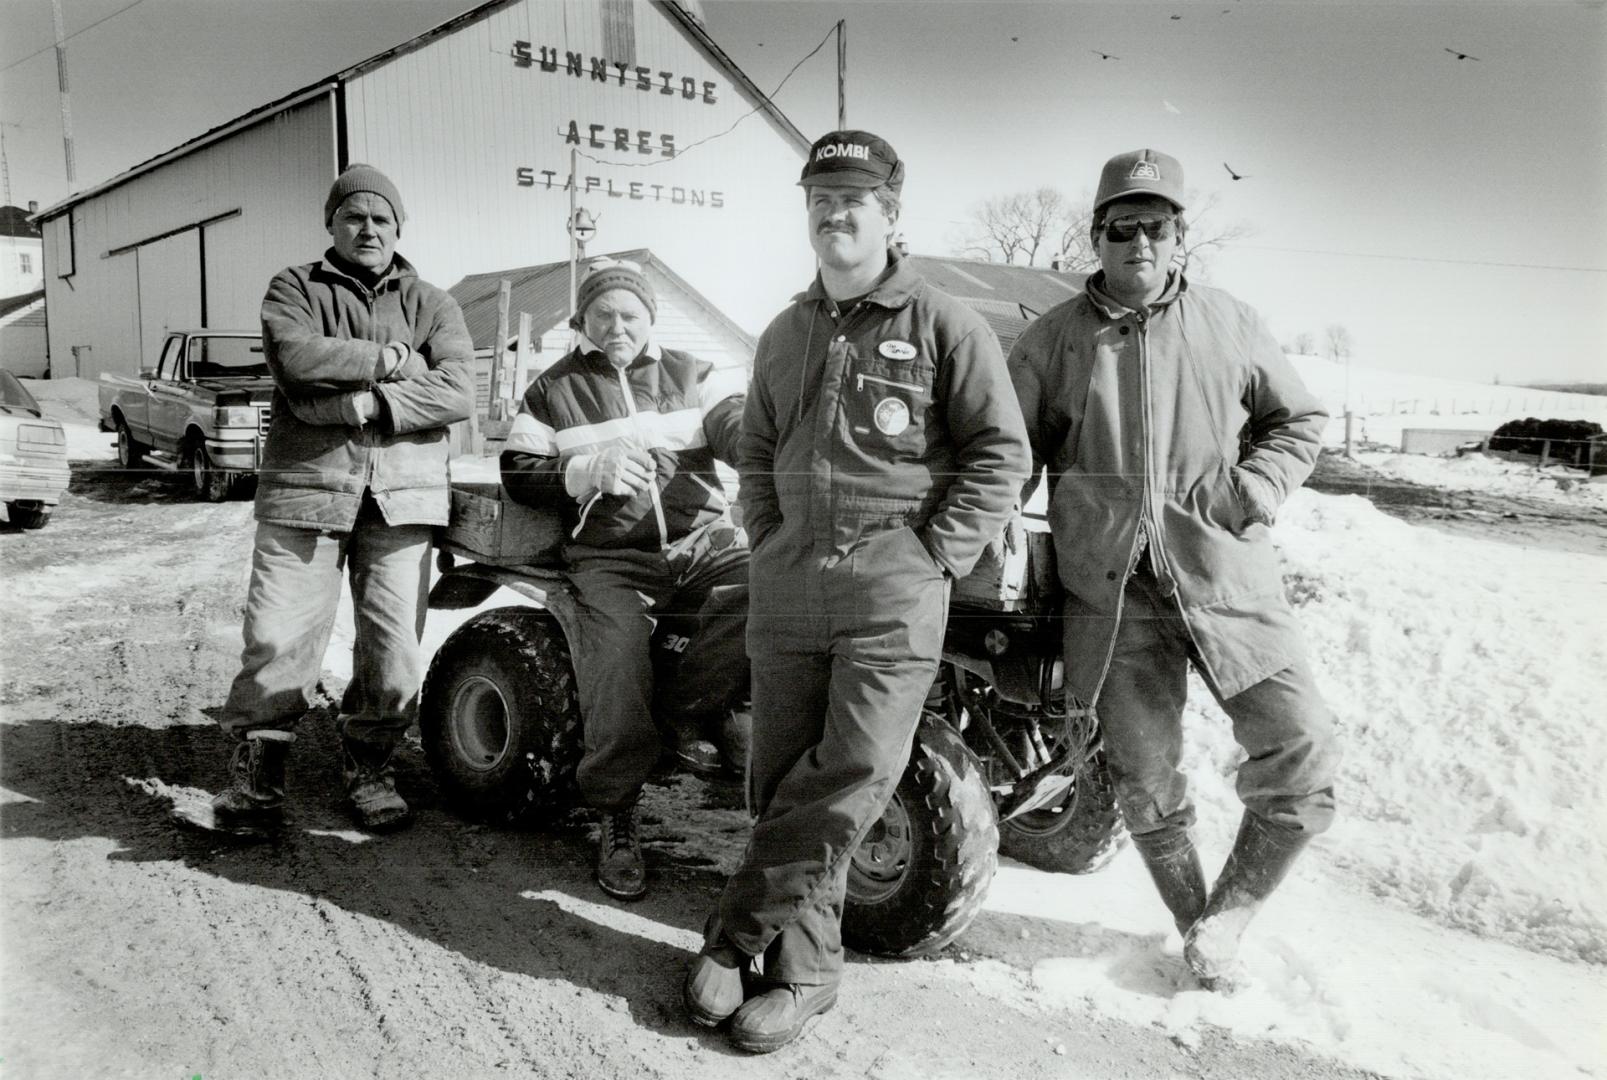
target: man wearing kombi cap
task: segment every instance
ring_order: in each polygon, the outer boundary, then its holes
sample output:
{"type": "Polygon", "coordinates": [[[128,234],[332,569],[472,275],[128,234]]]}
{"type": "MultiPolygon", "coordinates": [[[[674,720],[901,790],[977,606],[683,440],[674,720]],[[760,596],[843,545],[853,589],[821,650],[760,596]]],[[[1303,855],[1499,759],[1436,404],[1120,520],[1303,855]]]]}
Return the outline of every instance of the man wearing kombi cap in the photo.
{"type": "Polygon", "coordinates": [[[1029,457],[1020,412],[995,338],[980,316],[928,285],[890,245],[905,169],[889,143],[865,131],[831,132],[812,145],[802,176],[810,240],[819,261],[817,278],[766,329],[757,346],[738,453],[744,521],[752,546],[748,639],[754,711],[748,797],[758,819],[742,863],[728,882],[683,989],[692,1019],[709,1026],[729,1021],[731,1042],[750,1053],[775,1050],[797,1036],[805,1020],[832,1007],[843,968],[841,924],[850,854],[885,809],[907,761],[918,718],[939,664],[950,581],[968,572],[988,541],[1001,532],[1027,475],[1029,457]]]}
{"type": "Polygon", "coordinates": [[[1339,757],[1331,716],[1314,683],[1268,532],[1277,509],[1311,472],[1327,418],[1254,310],[1222,291],[1189,283],[1179,256],[1186,230],[1182,166],[1172,157],[1146,148],[1112,157],[1101,172],[1092,219],[1092,241],[1102,263],[1082,294],[1046,312],[1017,342],[1009,361],[1038,466],[1048,466],[1050,522],[1065,601],[1064,652],[1068,691],[1095,705],[1117,795],[1131,834],[1184,940],[1185,959],[1204,987],[1233,991],[1244,979],[1236,954],[1244,928],[1313,836],[1329,828],[1335,809],[1334,780],[1339,757]],[[1247,758],[1239,767],[1236,790],[1245,808],[1232,854],[1209,893],[1190,832],[1196,816],[1179,767],[1188,670],[1192,664],[1229,718],[1247,758]]]}

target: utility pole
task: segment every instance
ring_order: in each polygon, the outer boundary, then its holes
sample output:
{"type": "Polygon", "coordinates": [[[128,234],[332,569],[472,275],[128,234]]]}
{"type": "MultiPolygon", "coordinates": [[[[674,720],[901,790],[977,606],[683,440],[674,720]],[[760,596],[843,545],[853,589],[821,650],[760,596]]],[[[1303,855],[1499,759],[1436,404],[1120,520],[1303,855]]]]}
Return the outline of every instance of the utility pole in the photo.
{"type": "Polygon", "coordinates": [[[66,61],[66,39],[61,4],[61,0],[51,0],[52,4],[55,47],[58,75],[59,99],[61,113],[67,183],[70,193],[76,193],[77,187],[72,133],[70,101],[66,61]]]}
{"type": "Polygon", "coordinates": [[[847,61],[846,44],[846,18],[837,22],[838,75],[837,79],[838,97],[838,130],[847,129],[846,100],[846,65],[847,61]]]}
{"type": "Polygon", "coordinates": [[[4,201],[3,205],[14,205],[9,175],[9,163],[4,141],[5,136],[4,127],[20,127],[22,126],[11,122],[0,121],[0,176],[3,176],[4,201]]]}

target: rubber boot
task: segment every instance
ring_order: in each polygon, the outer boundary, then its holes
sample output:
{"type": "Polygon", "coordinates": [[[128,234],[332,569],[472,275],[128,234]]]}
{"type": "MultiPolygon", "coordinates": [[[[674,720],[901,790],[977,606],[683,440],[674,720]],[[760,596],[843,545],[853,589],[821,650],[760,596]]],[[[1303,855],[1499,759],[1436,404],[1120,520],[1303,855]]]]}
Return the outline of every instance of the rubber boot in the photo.
{"type": "Polygon", "coordinates": [[[1187,830],[1179,827],[1169,827],[1158,831],[1132,835],[1133,842],[1145,863],[1163,902],[1172,915],[1180,934],[1185,936],[1204,912],[1207,902],[1207,890],[1200,857],[1187,830]]]}
{"type": "Polygon", "coordinates": [[[213,798],[211,805],[215,827],[232,831],[254,831],[282,825],[286,766],[289,751],[296,738],[293,732],[265,729],[248,731],[234,747],[229,768],[231,785],[213,798]]]}
{"type": "Polygon", "coordinates": [[[719,917],[717,913],[709,917],[704,930],[704,945],[689,967],[683,986],[683,1001],[692,1020],[701,1026],[714,1027],[722,1023],[740,1008],[745,1001],[747,984],[754,974],[755,958],[743,952],[725,938],[719,917]]]}
{"type": "Polygon", "coordinates": [[[343,777],[350,805],[355,817],[364,828],[379,831],[398,827],[406,823],[411,810],[396,790],[392,760],[395,743],[375,743],[342,737],[341,741],[343,777]]]}
{"type": "Polygon", "coordinates": [[[1277,826],[1247,811],[1243,816],[1238,836],[1202,914],[1185,935],[1184,959],[1204,989],[1233,994],[1244,988],[1248,980],[1237,957],[1242,934],[1260,907],[1282,881],[1310,839],[1308,834],[1277,826]]]}
{"type": "Polygon", "coordinates": [[[609,895],[622,900],[638,900],[647,893],[645,862],[641,848],[638,797],[623,807],[602,811],[595,873],[599,886],[609,895]]]}
{"type": "Polygon", "coordinates": [[[730,1024],[730,1041],[736,1048],[752,1053],[766,1053],[776,1051],[798,1037],[808,1019],[832,1008],[836,1004],[838,987],[835,983],[816,985],[786,983],[770,985],[744,1002],[732,1017],[730,1024]]]}

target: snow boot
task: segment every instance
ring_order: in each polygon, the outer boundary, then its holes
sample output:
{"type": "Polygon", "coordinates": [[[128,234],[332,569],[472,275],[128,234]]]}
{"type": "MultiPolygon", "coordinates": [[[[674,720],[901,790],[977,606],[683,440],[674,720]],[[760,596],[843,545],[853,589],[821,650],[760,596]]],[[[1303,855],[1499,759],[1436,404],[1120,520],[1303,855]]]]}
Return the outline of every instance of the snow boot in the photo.
{"type": "Polygon", "coordinates": [[[1184,959],[1204,989],[1232,994],[1244,988],[1248,980],[1237,957],[1242,934],[1260,907],[1282,881],[1310,839],[1308,834],[1275,825],[1247,811],[1243,816],[1236,842],[1212,891],[1204,911],[1185,936],[1184,959]]]}
{"type": "Polygon", "coordinates": [[[730,1041],[736,1048],[752,1053],[768,1053],[779,1049],[796,1038],[809,1018],[829,1010],[836,1004],[837,984],[805,985],[785,983],[772,985],[748,999],[732,1017],[730,1029],[730,1041]]]}
{"type": "Polygon", "coordinates": [[[226,831],[253,832],[282,825],[286,766],[289,751],[296,738],[293,732],[267,729],[247,731],[234,747],[229,768],[231,785],[212,799],[211,808],[215,826],[226,831]]]}
{"type": "Polygon", "coordinates": [[[638,900],[647,893],[645,864],[639,834],[640,828],[638,796],[622,807],[602,811],[596,868],[596,880],[605,893],[620,900],[638,900]]]}
{"type": "Polygon", "coordinates": [[[1163,902],[1172,915],[1180,934],[1185,936],[1206,909],[1207,891],[1200,857],[1187,830],[1179,827],[1168,827],[1154,832],[1132,835],[1133,842],[1145,863],[1163,902]]]}
{"type": "Polygon", "coordinates": [[[705,924],[704,945],[689,967],[683,986],[683,999],[691,1019],[701,1026],[715,1027],[722,1023],[743,1005],[746,995],[746,983],[754,974],[755,958],[743,952],[725,938],[717,912],[705,924]]]}
{"type": "Polygon", "coordinates": [[[397,792],[392,761],[395,743],[373,743],[343,736],[341,740],[343,778],[351,808],[360,825],[367,829],[381,831],[398,827],[406,823],[410,814],[410,808],[397,792]]]}

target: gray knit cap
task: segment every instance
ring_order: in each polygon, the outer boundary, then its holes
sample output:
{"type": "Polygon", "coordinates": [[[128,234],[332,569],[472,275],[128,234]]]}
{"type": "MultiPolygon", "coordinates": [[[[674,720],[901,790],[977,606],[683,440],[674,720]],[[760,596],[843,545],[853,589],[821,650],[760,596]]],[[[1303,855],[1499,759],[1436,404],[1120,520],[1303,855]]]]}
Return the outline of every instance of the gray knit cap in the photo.
{"type": "Polygon", "coordinates": [[[399,191],[389,178],[376,168],[367,164],[353,163],[340,173],[332,185],[325,203],[324,212],[326,228],[332,223],[334,213],[348,196],[362,192],[378,195],[389,203],[396,218],[399,231],[406,218],[399,191]]]}

